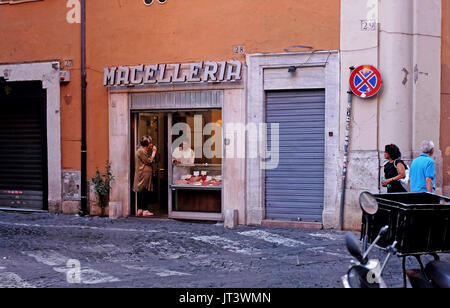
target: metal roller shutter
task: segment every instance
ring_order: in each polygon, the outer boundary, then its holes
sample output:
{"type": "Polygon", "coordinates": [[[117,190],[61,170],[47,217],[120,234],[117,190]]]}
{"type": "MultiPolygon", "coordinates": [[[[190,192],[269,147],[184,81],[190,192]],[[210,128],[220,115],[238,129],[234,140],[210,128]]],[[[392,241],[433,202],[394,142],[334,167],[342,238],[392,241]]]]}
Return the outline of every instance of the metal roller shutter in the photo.
{"type": "MultiPolygon", "coordinates": [[[[266,170],[266,219],[314,221],[321,222],[324,199],[325,120],[325,90],[309,90],[307,91],[279,91],[266,93],[266,123],[280,123],[280,159],[278,169],[266,170]]],[[[272,147],[268,138],[268,147],[272,147]]]]}
{"type": "Polygon", "coordinates": [[[40,210],[45,209],[47,197],[46,190],[47,183],[46,142],[45,92],[42,88],[41,83],[34,82],[0,83],[0,208],[14,208],[40,210]]]}

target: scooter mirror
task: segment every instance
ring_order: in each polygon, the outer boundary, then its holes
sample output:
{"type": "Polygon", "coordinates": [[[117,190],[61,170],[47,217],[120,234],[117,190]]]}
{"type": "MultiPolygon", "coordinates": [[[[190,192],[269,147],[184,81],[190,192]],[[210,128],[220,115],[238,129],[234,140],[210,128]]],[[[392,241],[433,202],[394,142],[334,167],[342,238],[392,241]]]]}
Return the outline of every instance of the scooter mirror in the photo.
{"type": "Polygon", "coordinates": [[[372,215],[376,214],[378,210],[378,203],[376,199],[371,193],[367,192],[364,192],[360,194],[359,200],[360,206],[363,212],[367,214],[372,215]]]}
{"type": "Polygon", "coordinates": [[[357,259],[360,263],[364,263],[363,260],[363,256],[361,251],[359,242],[356,238],[354,234],[350,232],[348,232],[345,236],[345,240],[347,248],[351,255],[357,259]]]}
{"type": "Polygon", "coordinates": [[[369,278],[371,277],[369,269],[363,266],[359,265],[350,268],[347,275],[348,275],[348,283],[351,288],[380,288],[380,284],[374,280],[369,278]]]}

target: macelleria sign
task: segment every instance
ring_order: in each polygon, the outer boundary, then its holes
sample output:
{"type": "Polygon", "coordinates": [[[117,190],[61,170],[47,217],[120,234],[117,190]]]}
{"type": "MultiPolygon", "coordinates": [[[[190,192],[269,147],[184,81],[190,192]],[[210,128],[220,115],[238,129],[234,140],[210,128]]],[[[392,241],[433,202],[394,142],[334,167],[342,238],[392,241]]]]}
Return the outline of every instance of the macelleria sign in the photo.
{"type": "Polygon", "coordinates": [[[146,85],[188,83],[204,83],[209,82],[213,83],[230,82],[239,82],[242,78],[242,63],[239,61],[229,60],[231,61],[213,62],[209,61],[183,64],[160,64],[148,65],[126,66],[113,67],[104,69],[104,86],[117,86],[146,85]]]}

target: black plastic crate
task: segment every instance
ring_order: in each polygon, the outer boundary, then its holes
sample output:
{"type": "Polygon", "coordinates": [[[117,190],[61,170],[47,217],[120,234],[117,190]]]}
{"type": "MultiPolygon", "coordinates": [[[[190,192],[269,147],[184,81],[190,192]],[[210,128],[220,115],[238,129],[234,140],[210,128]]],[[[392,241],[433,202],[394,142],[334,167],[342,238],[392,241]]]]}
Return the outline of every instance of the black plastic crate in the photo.
{"type": "Polygon", "coordinates": [[[437,253],[450,252],[450,198],[427,193],[403,193],[399,194],[385,194],[375,195],[378,202],[379,208],[378,212],[374,215],[363,214],[362,234],[364,234],[367,228],[370,243],[374,241],[379,231],[383,226],[388,225],[389,229],[388,233],[379,241],[378,245],[384,247],[391,245],[394,241],[398,241],[397,248],[400,255],[408,255],[430,253],[437,253]]]}

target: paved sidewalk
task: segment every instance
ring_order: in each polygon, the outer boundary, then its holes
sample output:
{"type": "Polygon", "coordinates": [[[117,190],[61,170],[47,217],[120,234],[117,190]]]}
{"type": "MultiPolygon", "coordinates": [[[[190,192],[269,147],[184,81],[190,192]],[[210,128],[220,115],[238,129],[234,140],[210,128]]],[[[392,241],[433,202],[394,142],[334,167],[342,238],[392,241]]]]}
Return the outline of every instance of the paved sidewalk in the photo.
{"type": "MultiPolygon", "coordinates": [[[[326,231],[241,226],[232,230],[225,229],[221,224],[188,222],[169,220],[129,218],[113,221],[105,218],[68,216],[49,214],[28,214],[0,212],[0,287],[192,287],[197,288],[220,287],[232,288],[325,287],[341,287],[340,278],[350,266],[350,258],[344,246],[344,232],[326,231]],[[78,261],[81,266],[81,283],[68,283],[67,278],[70,266],[76,265],[78,261]]],[[[401,262],[394,256],[384,276],[390,286],[401,287],[401,262]]]]}

